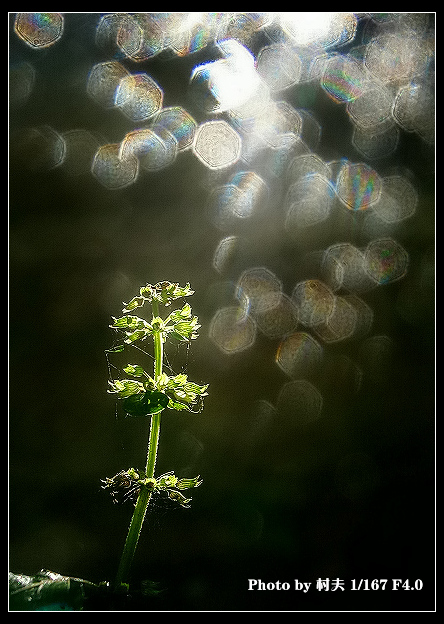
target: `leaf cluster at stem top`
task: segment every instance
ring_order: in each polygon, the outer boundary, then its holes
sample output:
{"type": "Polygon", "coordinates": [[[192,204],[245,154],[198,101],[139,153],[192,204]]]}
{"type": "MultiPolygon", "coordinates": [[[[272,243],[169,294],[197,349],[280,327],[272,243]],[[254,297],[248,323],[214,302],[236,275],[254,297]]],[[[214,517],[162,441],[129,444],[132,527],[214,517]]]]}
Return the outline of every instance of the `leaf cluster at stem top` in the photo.
{"type": "Polygon", "coordinates": [[[134,310],[135,308],[143,306],[146,301],[150,302],[155,301],[168,307],[174,300],[194,294],[194,291],[190,289],[190,284],[188,283],[183,287],[176,283],[172,283],[167,281],[162,281],[154,285],[148,284],[140,288],[140,295],[135,297],[127,304],[123,310],[124,313],[134,310]]]}
{"type": "MultiPolygon", "coordinates": [[[[200,327],[197,317],[192,315],[191,306],[186,302],[182,308],[174,310],[164,319],[154,314],[149,322],[140,317],[128,314],[133,309],[143,306],[147,301],[153,304],[153,312],[158,313],[158,303],[169,306],[173,300],[194,294],[188,283],[184,288],[175,283],[165,282],[160,282],[153,286],[148,284],[140,289],[140,296],[133,298],[123,309],[124,316],[117,318],[113,318],[113,324],[109,326],[125,334],[124,343],[131,344],[145,339],[149,336],[157,336],[163,344],[168,337],[187,342],[198,337],[197,331],[200,327]]],[[[152,378],[139,364],[127,364],[122,370],[136,379],[122,379],[109,382],[110,386],[108,391],[117,394],[119,398],[124,399],[144,393],[160,392],[168,396],[168,408],[176,410],[200,411],[208,385],[200,385],[188,380],[187,376],[183,374],[170,377],[163,373],[152,378]]],[[[110,350],[109,352],[123,351],[124,345],[110,350]]]]}
{"type": "Polygon", "coordinates": [[[197,331],[200,327],[197,317],[192,315],[191,307],[187,302],[182,308],[174,311],[164,320],[159,317],[153,317],[150,323],[143,319],[129,314],[119,318],[113,318],[112,328],[125,331],[126,336],[125,343],[130,344],[138,340],[142,340],[149,336],[159,331],[163,343],[165,342],[168,336],[173,337],[180,341],[186,341],[194,339],[198,337],[197,331]]]}

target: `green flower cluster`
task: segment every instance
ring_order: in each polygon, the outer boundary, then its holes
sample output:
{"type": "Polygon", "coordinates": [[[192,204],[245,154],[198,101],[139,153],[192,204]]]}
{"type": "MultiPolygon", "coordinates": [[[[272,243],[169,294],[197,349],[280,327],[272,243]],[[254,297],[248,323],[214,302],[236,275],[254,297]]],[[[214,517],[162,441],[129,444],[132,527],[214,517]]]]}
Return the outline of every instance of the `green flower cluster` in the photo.
{"type": "Polygon", "coordinates": [[[117,394],[121,399],[125,399],[124,407],[128,414],[135,416],[141,416],[161,411],[166,407],[177,411],[186,410],[192,412],[198,412],[202,410],[203,404],[203,399],[207,394],[208,385],[201,385],[188,381],[187,375],[181,374],[170,377],[164,373],[155,381],[144,369],[137,365],[128,364],[123,370],[136,377],[145,377],[143,382],[130,379],[115,380],[109,382],[110,387],[108,392],[117,394]],[[143,413],[143,406],[146,402],[148,408],[152,405],[153,409],[149,409],[143,413]],[[137,409],[140,404],[141,410],[137,409]],[[165,397],[163,402],[161,397],[165,397]]]}
{"type": "Polygon", "coordinates": [[[180,287],[179,284],[166,281],[162,281],[154,285],[148,284],[145,286],[140,288],[140,295],[133,298],[129,303],[125,305],[123,312],[129,312],[135,309],[135,308],[143,306],[146,301],[150,302],[155,301],[169,307],[173,300],[194,294],[194,291],[190,289],[190,285],[188,282],[185,287],[180,287]]]}
{"type": "Polygon", "coordinates": [[[199,476],[192,478],[179,478],[171,471],[164,474],[157,478],[146,478],[144,472],[138,469],[130,468],[129,470],[120,472],[116,475],[110,478],[104,479],[102,489],[109,489],[114,502],[117,503],[136,499],[139,494],[142,487],[146,487],[152,492],[163,492],[167,494],[170,499],[176,502],[183,507],[188,507],[192,499],[184,496],[181,491],[201,486],[202,480],[199,476]]]}
{"type": "Polygon", "coordinates": [[[130,344],[138,340],[143,340],[159,331],[163,342],[165,342],[168,336],[180,340],[191,340],[198,337],[197,331],[200,327],[197,317],[192,315],[191,306],[187,303],[179,310],[175,310],[164,320],[157,316],[152,318],[151,323],[137,316],[128,315],[118,318],[113,318],[112,328],[125,331],[126,336],[125,343],[130,344]]]}
{"type": "MultiPolygon", "coordinates": [[[[124,410],[131,416],[142,416],[158,413],[167,407],[173,410],[186,410],[192,412],[200,412],[203,407],[203,399],[207,394],[208,385],[202,385],[189,381],[187,375],[183,374],[169,376],[164,373],[154,377],[150,376],[139,364],[127,364],[122,370],[136,379],[127,378],[110,381],[108,392],[117,394],[123,401],[124,410]]],[[[168,306],[176,299],[193,294],[188,283],[184,288],[169,282],[160,282],[154,286],[148,284],[140,289],[140,296],[133,298],[123,309],[124,316],[117,318],[113,317],[113,324],[109,326],[125,335],[123,343],[107,351],[112,352],[123,351],[126,344],[130,345],[150,337],[158,336],[163,344],[169,338],[187,342],[197,338],[200,326],[197,317],[193,316],[191,306],[186,302],[182,308],[174,310],[164,319],[156,315],[149,321],[127,313],[148,302],[152,304],[154,310],[158,310],[158,303],[168,306]]]]}

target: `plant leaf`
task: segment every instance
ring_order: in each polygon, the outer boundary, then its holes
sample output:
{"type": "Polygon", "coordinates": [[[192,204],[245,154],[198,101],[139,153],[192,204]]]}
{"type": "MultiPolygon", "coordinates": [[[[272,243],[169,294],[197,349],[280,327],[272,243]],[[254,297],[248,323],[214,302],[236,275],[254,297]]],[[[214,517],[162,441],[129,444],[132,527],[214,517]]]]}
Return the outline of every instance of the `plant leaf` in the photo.
{"type": "MultiPolygon", "coordinates": [[[[190,285],[188,282],[185,287],[180,287],[179,284],[163,281],[154,285],[148,284],[140,289],[141,298],[151,302],[153,299],[166,306],[170,305],[172,301],[180,298],[194,294],[194,291],[190,289],[190,285]]],[[[136,296],[134,299],[138,299],[136,296]]]]}
{"type": "Polygon", "coordinates": [[[56,573],[45,570],[41,570],[38,574],[31,576],[9,573],[9,606],[11,611],[81,611],[87,594],[98,590],[99,586],[85,580],[62,576],[56,573]]]}
{"type": "Polygon", "coordinates": [[[142,307],[144,304],[146,299],[142,296],[138,297],[137,296],[133,298],[132,298],[130,302],[126,304],[125,302],[123,310],[124,313],[129,312],[137,308],[138,307],[142,307]]]}
{"type": "Polygon", "coordinates": [[[141,394],[137,394],[130,396],[123,401],[123,407],[127,414],[134,417],[146,416],[149,414],[154,414],[160,412],[168,406],[169,400],[165,394],[157,391],[148,391],[141,394]]]}
{"type": "Polygon", "coordinates": [[[122,344],[105,350],[105,353],[114,353],[123,352],[125,348],[126,347],[122,344]]]}
{"type": "Polygon", "coordinates": [[[145,329],[150,329],[151,327],[149,323],[140,317],[129,315],[117,318],[113,317],[113,324],[110,326],[111,328],[128,330],[145,329]]]}
{"type": "Polygon", "coordinates": [[[123,368],[123,371],[136,377],[140,377],[144,376],[148,378],[150,377],[142,367],[138,365],[128,364],[127,366],[123,368]]]}
{"type": "Polygon", "coordinates": [[[144,392],[145,389],[143,384],[138,381],[127,379],[122,380],[108,381],[110,387],[108,390],[109,393],[117,393],[120,398],[125,398],[137,394],[144,392]]]}

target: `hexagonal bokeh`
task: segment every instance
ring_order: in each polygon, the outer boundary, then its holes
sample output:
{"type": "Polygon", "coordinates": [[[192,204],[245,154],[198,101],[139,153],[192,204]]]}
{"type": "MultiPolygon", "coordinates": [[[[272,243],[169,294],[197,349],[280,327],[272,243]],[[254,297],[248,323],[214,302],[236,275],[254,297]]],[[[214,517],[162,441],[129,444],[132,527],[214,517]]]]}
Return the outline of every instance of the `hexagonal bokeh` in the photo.
{"type": "Polygon", "coordinates": [[[111,108],[115,106],[116,91],[122,79],[130,75],[129,71],[118,61],[109,61],[95,64],[91,69],[88,76],[87,85],[87,93],[101,106],[105,108],[111,108]]]}
{"type": "Polygon", "coordinates": [[[333,100],[338,103],[344,103],[353,101],[360,97],[364,92],[365,88],[366,76],[360,65],[350,57],[345,56],[334,56],[327,60],[321,81],[321,86],[329,96],[333,100]]]}
{"type": "Polygon", "coordinates": [[[261,312],[257,313],[255,317],[259,329],[264,335],[271,339],[276,338],[280,338],[291,333],[296,329],[298,322],[298,311],[291,298],[283,293],[280,293],[278,304],[261,312]]]}
{"type": "Polygon", "coordinates": [[[313,327],[326,321],[333,311],[335,303],[335,296],[328,286],[318,279],[310,279],[298,283],[295,287],[292,294],[292,299],[298,309],[299,317],[300,322],[308,327],[313,327]]]}
{"type": "Polygon", "coordinates": [[[365,210],[378,201],[381,190],[381,181],[376,171],[363,162],[357,164],[346,162],[341,168],[337,179],[336,190],[338,196],[342,203],[350,210],[359,211],[365,210]]]}
{"type": "Polygon", "coordinates": [[[367,247],[365,253],[365,267],[367,272],[377,284],[382,285],[395,281],[401,278],[406,274],[409,258],[407,251],[398,243],[390,238],[382,238],[370,242],[367,247]]]}
{"type": "Polygon", "coordinates": [[[297,83],[301,77],[302,69],[302,62],[299,56],[295,51],[289,50],[287,46],[278,44],[264,46],[259,52],[257,58],[257,70],[259,74],[272,91],[279,91],[287,89],[297,83]]]}
{"type": "Polygon", "coordinates": [[[115,96],[115,104],[127,117],[133,121],[143,121],[151,118],[161,109],[163,101],[163,91],[151,77],[145,73],[143,72],[129,75],[122,78],[117,89],[115,96]]]}
{"type": "Polygon", "coordinates": [[[273,272],[266,268],[262,267],[255,267],[246,270],[242,273],[238,281],[236,289],[236,296],[248,309],[251,313],[261,313],[274,308],[280,303],[282,288],[282,283],[273,272]]]}
{"type": "Polygon", "coordinates": [[[418,193],[412,184],[404,177],[400,175],[393,175],[382,178],[382,189],[380,198],[374,207],[375,213],[384,221],[388,223],[397,223],[412,216],[415,212],[418,201],[418,193]]]}
{"type": "Polygon", "coordinates": [[[231,231],[238,221],[241,215],[241,208],[244,202],[243,193],[235,184],[224,184],[213,189],[210,195],[208,203],[211,220],[217,228],[223,231],[231,231]]]}
{"type": "Polygon", "coordinates": [[[365,128],[357,126],[354,127],[352,138],[352,143],[356,150],[363,156],[368,159],[373,159],[387,157],[394,153],[398,145],[400,136],[398,126],[393,122],[389,122],[374,128],[365,128]]]}
{"type": "Polygon", "coordinates": [[[413,131],[417,132],[428,141],[432,142],[434,140],[435,126],[435,91],[433,83],[429,84],[426,80],[423,84],[420,80],[412,80],[412,82],[400,88],[396,96],[393,111],[393,116],[397,123],[403,128],[408,131],[413,131]]]}
{"type": "Polygon", "coordinates": [[[66,144],[64,138],[51,126],[45,123],[45,125],[27,128],[22,128],[12,137],[10,155],[30,170],[41,171],[53,169],[63,162],[66,154],[66,144]]]}
{"type": "Polygon", "coordinates": [[[366,67],[370,73],[384,83],[395,82],[402,80],[406,82],[415,75],[421,67],[422,63],[422,56],[418,38],[407,31],[406,32],[390,33],[381,34],[368,43],[365,51],[364,62],[366,67]]]}
{"type": "Polygon", "coordinates": [[[232,306],[219,309],[214,316],[210,325],[209,335],[213,342],[226,354],[233,354],[249,348],[254,344],[256,337],[256,324],[252,318],[246,314],[244,309],[236,306],[232,306]]]}
{"type": "Polygon", "coordinates": [[[290,185],[285,200],[286,217],[285,222],[285,226],[286,230],[297,234],[301,229],[314,226],[323,221],[328,217],[335,196],[333,187],[326,178],[318,174],[308,175],[297,182],[290,185]]]}
{"type": "Polygon", "coordinates": [[[364,265],[364,253],[359,249],[350,243],[337,243],[328,247],[323,253],[322,266],[324,276],[330,287],[334,291],[341,289],[345,289],[351,292],[364,292],[369,290],[374,286],[374,282],[369,277],[364,265]]]}
{"type": "Polygon", "coordinates": [[[124,159],[131,155],[137,158],[141,168],[147,171],[159,171],[172,163],[176,157],[177,149],[177,142],[174,136],[169,132],[162,128],[158,128],[156,132],[153,128],[142,128],[126,134],[121,144],[120,153],[120,157],[124,159]]]}
{"type": "Polygon", "coordinates": [[[101,146],[96,153],[92,165],[92,172],[102,185],[111,190],[113,190],[125,187],[134,182],[137,178],[139,166],[138,158],[131,154],[124,158],[120,157],[121,146],[118,142],[117,144],[109,144],[101,146]]]}
{"type": "Polygon", "coordinates": [[[268,187],[263,178],[253,171],[238,171],[231,179],[229,183],[236,186],[240,191],[242,195],[242,200],[235,209],[235,214],[241,218],[247,218],[253,215],[257,208],[265,203],[268,198],[269,191],[268,187]]]}
{"type": "Polygon", "coordinates": [[[306,154],[299,154],[292,159],[288,165],[286,174],[286,178],[289,184],[297,182],[308,175],[318,174],[328,180],[330,180],[332,174],[330,166],[321,159],[321,157],[314,153],[308,153],[306,154]]]}
{"type": "Polygon", "coordinates": [[[156,150],[157,146],[163,142],[161,140],[151,128],[140,128],[132,131],[126,134],[120,145],[119,157],[125,159],[130,156],[134,156],[139,159],[156,150]]]}
{"type": "Polygon", "coordinates": [[[241,153],[241,138],[235,130],[226,122],[222,120],[215,120],[202,123],[198,128],[196,132],[193,148],[193,152],[204,165],[211,169],[220,169],[225,168],[234,164],[238,161],[241,153]]]}
{"type": "Polygon", "coordinates": [[[258,31],[271,22],[270,14],[262,13],[233,13],[224,19],[219,18],[217,21],[217,31],[216,29],[218,43],[225,40],[234,40],[251,49],[258,31]]]}
{"type": "Polygon", "coordinates": [[[64,170],[70,175],[74,176],[78,176],[86,173],[90,173],[93,159],[95,154],[100,146],[98,140],[93,134],[86,130],[82,129],[76,129],[67,131],[62,135],[66,145],[66,153],[63,165],[64,170]]]}
{"type": "Polygon", "coordinates": [[[372,83],[359,98],[352,101],[347,104],[347,112],[354,123],[360,127],[365,128],[371,128],[379,125],[391,119],[393,104],[393,94],[384,86],[376,83],[372,83]]]}
{"type": "Polygon", "coordinates": [[[358,322],[358,317],[357,312],[353,305],[343,297],[336,297],[334,307],[331,313],[323,323],[317,325],[314,329],[318,337],[327,343],[333,343],[345,340],[353,336],[358,322]]]}
{"type": "Polygon", "coordinates": [[[15,20],[15,31],[20,38],[26,43],[32,47],[37,48],[45,48],[50,46],[60,39],[63,33],[64,23],[63,16],[59,13],[17,13],[15,20]]]}
{"type": "Polygon", "coordinates": [[[215,250],[213,257],[213,266],[215,270],[219,273],[223,273],[223,272],[233,256],[235,252],[238,245],[238,237],[233,235],[231,236],[227,236],[221,239],[218,244],[215,250]]]}
{"type": "Polygon", "coordinates": [[[96,28],[95,42],[98,48],[105,48],[109,47],[112,51],[117,51],[117,38],[120,28],[125,25],[126,22],[132,19],[131,15],[127,13],[105,13],[100,19],[96,28]]]}
{"type": "Polygon", "coordinates": [[[211,219],[218,228],[222,230],[228,230],[239,225],[239,221],[250,218],[257,212],[259,208],[265,205],[268,198],[269,189],[267,185],[261,177],[252,171],[239,171],[230,179],[229,183],[221,185],[213,189],[210,195],[209,206],[211,213],[211,219]]]}
{"type": "Polygon", "coordinates": [[[139,62],[144,61],[160,53],[164,47],[164,40],[165,36],[163,31],[158,24],[154,16],[148,13],[136,13],[127,16],[120,26],[117,33],[117,44],[120,50],[129,58],[133,61],[139,62]]]}
{"type": "Polygon", "coordinates": [[[317,340],[312,336],[306,332],[295,332],[282,339],[276,353],[276,363],[284,373],[293,378],[306,377],[310,375],[319,365],[322,359],[323,349],[317,340]]]}
{"type": "Polygon", "coordinates": [[[197,126],[196,122],[190,114],[181,106],[165,107],[160,111],[153,122],[153,126],[164,128],[173,134],[177,141],[178,150],[183,150],[191,147],[193,142],[197,126]]]}

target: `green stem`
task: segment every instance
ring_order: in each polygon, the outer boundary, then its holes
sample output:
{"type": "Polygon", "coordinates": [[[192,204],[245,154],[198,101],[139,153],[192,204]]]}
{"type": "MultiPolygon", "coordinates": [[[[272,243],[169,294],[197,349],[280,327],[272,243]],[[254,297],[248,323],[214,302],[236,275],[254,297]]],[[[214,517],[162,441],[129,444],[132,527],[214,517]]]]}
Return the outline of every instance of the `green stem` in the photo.
{"type": "Polygon", "coordinates": [[[150,436],[147,456],[147,460],[145,473],[147,478],[153,478],[154,476],[155,466],[156,462],[158,445],[160,433],[160,426],[161,412],[152,415],[151,420],[150,436]]]}
{"type": "MultiPolygon", "coordinates": [[[[160,331],[156,331],[153,333],[154,343],[154,369],[155,381],[162,374],[163,354],[163,337],[160,331]]],[[[156,301],[152,301],[153,316],[158,317],[159,313],[158,302],[156,301]]]]}
{"type": "Polygon", "coordinates": [[[146,487],[142,487],[134,510],[120,562],[115,583],[115,589],[119,590],[123,584],[127,583],[130,569],[139,538],[151,494],[151,490],[146,487]]]}
{"type": "MultiPolygon", "coordinates": [[[[127,584],[130,570],[152,492],[148,487],[142,485],[132,517],[116,578],[115,585],[116,590],[120,590],[121,586],[127,584]]],[[[160,431],[161,412],[151,416],[150,433],[147,454],[147,458],[145,474],[147,478],[153,478],[154,476],[159,441],[160,431]]],[[[163,357],[163,338],[161,332],[153,332],[154,346],[154,375],[156,382],[162,373],[163,357]]],[[[152,301],[153,316],[159,316],[158,302],[152,301]]]]}

